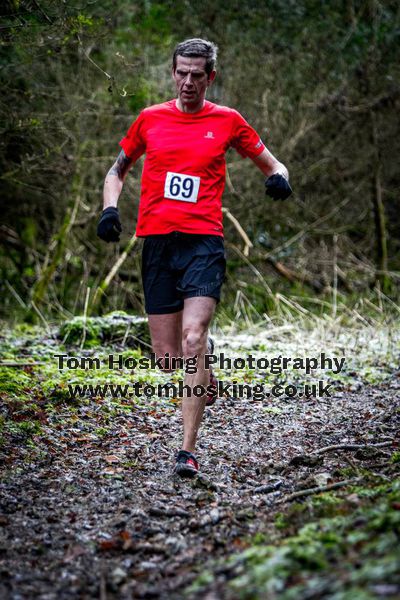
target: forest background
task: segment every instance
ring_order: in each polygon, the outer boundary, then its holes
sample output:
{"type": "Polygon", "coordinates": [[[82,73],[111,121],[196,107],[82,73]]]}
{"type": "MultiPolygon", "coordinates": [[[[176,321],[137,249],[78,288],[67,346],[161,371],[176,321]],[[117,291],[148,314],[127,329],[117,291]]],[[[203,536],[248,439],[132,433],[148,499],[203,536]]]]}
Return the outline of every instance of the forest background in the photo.
{"type": "Polygon", "coordinates": [[[400,538],[399,341],[400,216],[399,205],[400,4],[391,0],[164,0],[12,0],[0,6],[0,321],[3,326],[0,337],[1,597],[183,598],[319,598],[368,599],[400,597],[397,543],[400,538]],[[140,271],[140,242],[134,236],[143,159],[129,172],[119,204],[123,230],[120,244],[105,244],[96,237],[104,177],[119,153],[118,143],[142,108],[174,97],[170,63],[175,45],[187,37],[209,38],[219,46],[218,74],[208,98],[239,110],[260,134],[270,150],[288,166],[294,195],[280,203],[265,196],[263,177],[250,161],[228,151],[224,214],[228,271],[213,330],[218,352],[293,357],[327,355],[347,358],[340,374],[322,368],[309,375],[293,370],[275,376],[265,370],[215,370],[219,380],[299,387],[319,379],[335,389],[332,397],[310,398],[286,396],[257,401],[225,396],[206,409],[199,448],[201,475],[191,482],[174,482],[170,471],[182,437],[179,398],[128,398],[106,393],[111,379],[121,385],[168,382],[169,375],[155,370],[91,368],[59,369],[55,357],[63,353],[105,357],[117,352],[125,358],[139,358],[151,343],[144,313],[140,271]]]}
{"type": "Polygon", "coordinates": [[[398,136],[400,7],[398,2],[370,0],[256,0],[208,1],[78,1],[16,0],[2,4],[0,60],[0,103],[1,227],[0,232],[1,316],[10,319],[18,315],[64,319],[84,311],[93,313],[121,309],[140,314],[144,311],[140,278],[139,243],[132,240],[139,197],[141,162],[131,170],[120,202],[123,230],[121,245],[106,245],[96,237],[96,225],[101,210],[103,178],[119,152],[118,143],[142,108],[175,96],[171,78],[171,56],[176,43],[188,37],[206,37],[219,45],[218,77],[208,96],[211,101],[237,108],[259,132],[269,149],[289,167],[294,198],[282,204],[265,197],[262,174],[247,160],[242,160],[232,149],[227,156],[227,184],[224,197],[228,271],[223,317],[232,317],[240,304],[247,314],[260,315],[274,308],[276,293],[290,294],[309,308],[324,306],[324,299],[353,301],[374,291],[396,300],[400,273],[398,136]]]}

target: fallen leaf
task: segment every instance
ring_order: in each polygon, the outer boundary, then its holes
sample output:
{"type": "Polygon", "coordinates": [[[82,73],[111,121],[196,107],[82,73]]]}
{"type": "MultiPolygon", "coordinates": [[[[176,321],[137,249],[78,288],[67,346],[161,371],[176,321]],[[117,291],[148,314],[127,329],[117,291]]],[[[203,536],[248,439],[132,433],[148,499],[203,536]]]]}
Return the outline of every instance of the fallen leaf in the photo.
{"type": "Polygon", "coordinates": [[[65,555],[64,560],[65,563],[69,563],[75,560],[77,557],[82,555],[86,553],[86,549],[83,547],[77,544],[78,545],[71,545],[68,549],[65,555]]]}
{"type": "Polygon", "coordinates": [[[104,551],[117,549],[120,545],[120,540],[113,538],[114,539],[107,540],[103,540],[99,542],[100,549],[104,551]]]}
{"type": "Polygon", "coordinates": [[[110,464],[115,463],[121,462],[120,461],[120,457],[119,457],[115,455],[108,455],[103,457],[106,462],[110,464]]]}

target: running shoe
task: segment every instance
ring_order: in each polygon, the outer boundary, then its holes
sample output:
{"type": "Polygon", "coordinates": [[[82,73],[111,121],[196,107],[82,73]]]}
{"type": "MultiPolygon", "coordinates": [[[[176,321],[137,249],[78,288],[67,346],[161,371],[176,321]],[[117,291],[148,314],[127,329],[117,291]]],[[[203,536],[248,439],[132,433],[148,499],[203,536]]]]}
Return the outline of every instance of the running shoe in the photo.
{"type": "MultiPolygon", "coordinates": [[[[211,392],[207,393],[206,406],[210,406],[214,404],[217,399],[217,395],[218,381],[215,376],[211,368],[209,370],[210,376],[209,385],[215,386],[215,393],[211,392]]],[[[208,337],[207,350],[208,354],[214,354],[214,340],[210,337],[208,337]]]]}
{"type": "Polygon", "coordinates": [[[199,470],[199,466],[197,461],[194,455],[190,452],[184,450],[180,450],[177,455],[176,459],[176,463],[174,469],[174,473],[182,477],[188,477],[192,478],[196,476],[199,470]]]}

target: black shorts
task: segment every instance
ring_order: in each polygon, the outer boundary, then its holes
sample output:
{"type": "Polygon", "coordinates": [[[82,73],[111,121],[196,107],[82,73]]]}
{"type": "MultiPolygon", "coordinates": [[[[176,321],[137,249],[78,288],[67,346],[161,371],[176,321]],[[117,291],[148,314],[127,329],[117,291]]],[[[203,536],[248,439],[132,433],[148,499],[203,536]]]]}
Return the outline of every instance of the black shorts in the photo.
{"type": "Polygon", "coordinates": [[[212,235],[189,234],[178,232],[168,234],[145,236],[142,257],[142,277],[145,299],[145,309],[148,314],[167,314],[177,312],[183,309],[184,299],[199,296],[206,296],[215,298],[218,302],[220,298],[221,287],[224,280],[226,265],[223,237],[212,235]]]}

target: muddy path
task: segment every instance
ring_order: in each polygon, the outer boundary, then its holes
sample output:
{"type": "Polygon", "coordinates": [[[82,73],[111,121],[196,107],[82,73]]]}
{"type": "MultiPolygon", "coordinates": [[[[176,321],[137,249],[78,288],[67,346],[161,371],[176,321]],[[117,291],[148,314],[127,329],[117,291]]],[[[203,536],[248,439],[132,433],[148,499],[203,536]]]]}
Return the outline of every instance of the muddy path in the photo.
{"type": "Polygon", "coordinates": [[[76,598],[124,599],[133,598],[236,598],[228,584],[232,574],[221,566],[220,559],[248,548],[256,535],[272,540],[276,513],[285,513],[293,504],[289,497],[294,492],[339,484],[337,493],[347,494],[346,487],[369,472],[388,481],[397,478],[400,464],[389,460],[398,447],[400,379],[394,375],[391,383],[364,386],[356,392],[338,391],[330,398],[303,400],[286,398],[270,402],[221,399],[213,408],[207,408],[198,451],[201,475],[193,481],[178,480],[172,476],[173,458],[180,445],[181,422],[179,406],[163,406],[153,403],[114,415],[106,434],[94,429],[100,408],[99,401],[89,400],[71,415],[56,411],[46,421],[41,435],[33,436],[29,444],[23,444],[18,433],[8,435],[2,449],[2,479],[0,487],[0,597],[15,600],[37,598],[49,600],[76,598]],[[204,586],[189,587],[206,569],[214,575],[204,586]],[[350,447],[315,452],[330,445],[342,445],[350,447]]]}

